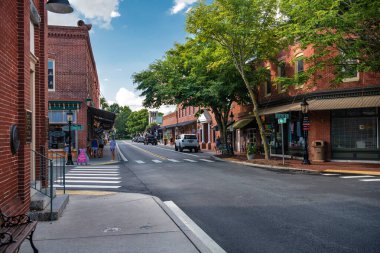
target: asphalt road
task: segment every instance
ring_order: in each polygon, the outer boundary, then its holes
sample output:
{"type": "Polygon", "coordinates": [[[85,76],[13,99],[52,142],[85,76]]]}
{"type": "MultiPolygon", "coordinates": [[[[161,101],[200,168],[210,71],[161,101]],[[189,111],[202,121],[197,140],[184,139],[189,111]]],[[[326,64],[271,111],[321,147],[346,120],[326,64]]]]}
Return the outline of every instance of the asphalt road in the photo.
{"type": "Polygon", "coordinates": [[[175,152],[172,148],[117,141],[121,151],[128,160],[121,165],[120,172],[122,179],[120,191],[151,193],[164,201],[172,200],[224,249],[230,253],[278,252],[380,252],[380,182],[365,182],[355,178],[343,178],[336,176],[329,176],[278,172],[213,160],[205,153],[175,152]]]}

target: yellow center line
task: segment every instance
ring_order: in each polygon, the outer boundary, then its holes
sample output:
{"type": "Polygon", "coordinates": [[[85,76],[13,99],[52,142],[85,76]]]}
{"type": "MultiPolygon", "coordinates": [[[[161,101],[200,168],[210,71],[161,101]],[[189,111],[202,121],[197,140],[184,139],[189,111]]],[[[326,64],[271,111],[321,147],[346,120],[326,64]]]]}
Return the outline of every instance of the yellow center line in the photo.
{"type": "Polygon", "coordinates": [[[124,143],[131,146],[144,152],[156,157],[161,159],[163,160],[167,160],[168,158],[169,157],[165,157],[152,152],[139,147],[135,146],[132,144],[125,142],[124,143]]]}

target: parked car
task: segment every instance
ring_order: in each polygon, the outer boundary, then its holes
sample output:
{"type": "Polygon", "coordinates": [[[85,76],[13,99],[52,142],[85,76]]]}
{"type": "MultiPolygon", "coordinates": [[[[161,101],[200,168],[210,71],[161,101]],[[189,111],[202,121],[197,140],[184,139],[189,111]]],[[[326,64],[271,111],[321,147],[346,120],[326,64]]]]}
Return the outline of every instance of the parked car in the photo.
{"type": "Polygon", "coordinates": [[[132,142],[137,142],[138,138],[137,136],[136,136],[132,138],[132,142]]]}
{"type": "Polygon", "coordinates": [[[144,145],[152,144],[153,145],[157,145],[157,141],[158,142],[156,137],[153,135],[146,135],[144,143],[144,145]]]}
{"type": "Polygon", "coordinates": [[[137,141],[136,142],[140,143],[144,143],[145,142],[145,138],[143,136],[139,136],[138,138],[137,136],[137,141]]]}
{"type": "Polygon", "coordinates": [[[183,152],[184,149],[188,149],[191,152],[193,149],[195,153],[196,151],[197,153],[200,149],[200,148],[197,137],[195,134],[182,134],[176,138],[175,145],[175,150],[178,151],[183,152]]]}

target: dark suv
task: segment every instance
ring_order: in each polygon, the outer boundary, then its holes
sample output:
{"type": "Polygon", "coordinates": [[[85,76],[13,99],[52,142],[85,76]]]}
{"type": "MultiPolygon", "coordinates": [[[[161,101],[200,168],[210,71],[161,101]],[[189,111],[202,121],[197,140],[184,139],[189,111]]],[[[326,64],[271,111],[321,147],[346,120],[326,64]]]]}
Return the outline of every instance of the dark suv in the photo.
{"type": "Polygon", "coordinates": [[[151,135],[146,135],[145,138],[144,145],[152,144],[153,145],[157,145],[157,138],[155,136],[151,135]]]}

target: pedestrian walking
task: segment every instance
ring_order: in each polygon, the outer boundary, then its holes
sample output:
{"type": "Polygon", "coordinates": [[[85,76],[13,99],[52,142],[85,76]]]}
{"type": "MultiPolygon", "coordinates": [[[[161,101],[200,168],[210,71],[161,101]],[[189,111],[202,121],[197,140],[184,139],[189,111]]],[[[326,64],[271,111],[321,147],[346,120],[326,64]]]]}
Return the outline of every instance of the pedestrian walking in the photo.
{"type": "Polygon", "coordinates": [[[98,154],[99,158],[102,158],[103,157],[104,141],[102,137],[100,137],[98,142],[99,146],[98,154]]]}
{"type": "Polygon", "coordinates": [[[113,136],[111,141],[110,142],[110,148],[112,156],[112,160],[115,160],[115,154],[116,144],[115,137],[113,136]]]}
{"type": "Polygon", "coordinates": [[[99,145],[98,144],[98,140],[95,138],[94,138],[91,143],[91,155],[94,159],[97,155],[99,145]]]}

